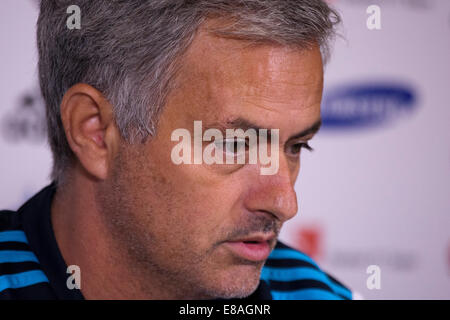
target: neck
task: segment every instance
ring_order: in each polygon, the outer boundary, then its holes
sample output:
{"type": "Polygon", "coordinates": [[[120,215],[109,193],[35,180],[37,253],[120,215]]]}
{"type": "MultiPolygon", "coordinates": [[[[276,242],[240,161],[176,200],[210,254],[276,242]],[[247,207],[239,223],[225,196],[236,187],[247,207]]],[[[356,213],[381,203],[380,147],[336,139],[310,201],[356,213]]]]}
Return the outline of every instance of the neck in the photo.
{"type": "Polygon", "coordinates": [[[179,299],[175,291],[170,292],[168,285],[149,270],[137,270],[138,264],[132,262],[125,249],[116,243],[105,225],[101,210],[96,204],[95,197],[95,183],[87,177],[75,174],[70,183],[62,187],[58,187],[51,205],[51,220],[57,243],[63,257],[67,265],[76,265],[80,267],[81,281],[81,292],[86,299],[179,299]]]}

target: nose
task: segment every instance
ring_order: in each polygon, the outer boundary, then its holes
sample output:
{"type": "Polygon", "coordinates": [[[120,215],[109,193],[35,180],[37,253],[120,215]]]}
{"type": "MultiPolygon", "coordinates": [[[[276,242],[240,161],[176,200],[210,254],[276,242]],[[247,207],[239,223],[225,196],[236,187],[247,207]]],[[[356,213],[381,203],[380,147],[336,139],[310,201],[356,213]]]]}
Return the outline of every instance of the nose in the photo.
{"type": "Polygon", "coordinates": [[[258,175],[255,182],[252,186],[250,191],[246,199],[246,206],[249,211],[264,211],[272,214],[282,222],[284,222],[294,217],[298,210],[297,198],[294,185],[297,172],[296,172],[290,168],[286,160],[280,156],[279,167],[278,172],[273,175],[258,175]]]}

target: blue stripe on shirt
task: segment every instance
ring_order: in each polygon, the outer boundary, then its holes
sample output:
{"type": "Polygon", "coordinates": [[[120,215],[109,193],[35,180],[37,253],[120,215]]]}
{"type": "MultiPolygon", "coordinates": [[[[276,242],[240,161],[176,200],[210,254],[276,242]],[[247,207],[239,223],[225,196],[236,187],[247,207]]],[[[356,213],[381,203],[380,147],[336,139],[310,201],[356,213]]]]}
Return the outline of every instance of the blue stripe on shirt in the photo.
{"type": "Polygon", "coordinates": [[[0,276],[0,292],[7,289],[14,289],[21,288],[44,282],[49,282],[48,278],[45,275],[41,270],[34,270],[30,271],[14,274],[0,276]]]}
{"type": "Polygon", "coordinates": [[[314,280],[322,282],[329,286],[334,292],[341,295],[346,298],[351,299],[351,292],[348,290],[338,285],[331,281],[325,273],[319,270],[311,268],[305,267],[284,268],[268,267],[263,267],[261,274],[261,279],[267,281],[271,280],[280,281],[286,281],[286,282],[298,280],[314,280]]]}
{"type": "Polygon", "coordinates": [[[274,249],[269,256],[268,259],[296,259],[305,261],[320,269],[318,266],[311,258],[304,254],[298,251],[290,249],[274,249]]]}
{"type": "Polygon", "coordinates": [[[13,231],[6,231],[0,232],[0,242],[19,242],[28,243],[27,239],[24,232],[22,231],[15,230],[13,231]]]}
{"type": "Polygon", "coordinates": [[[33,252],[29,251],[7,250],[2,250],[4,251],[0,251],[0,263],[12,263],[30,261],[39,263],[36,257],[33,252]]]}

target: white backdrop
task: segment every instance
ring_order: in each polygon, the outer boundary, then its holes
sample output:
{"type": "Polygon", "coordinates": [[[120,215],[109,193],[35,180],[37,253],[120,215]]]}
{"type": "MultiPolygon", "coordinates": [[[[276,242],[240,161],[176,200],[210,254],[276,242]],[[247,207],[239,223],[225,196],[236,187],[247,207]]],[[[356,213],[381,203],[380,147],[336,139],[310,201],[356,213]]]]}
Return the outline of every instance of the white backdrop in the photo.
{"type": "MultiPolygon", "coordinates": [[[[450,105],[450,1],[444,0],[334,0],[333,4],[343,16],[342,39],[337,39],[331,60],[326,69],[325,94],[323,105],[324,128],[311,142],[316,151],[302,155],[301,173],[296,186],[300,205],[300,213],[285,226],[280,237],[288,243],[309,253],[328,271],[367,299],[450,299],[450,105]],[[369,16],[365,9],[372,4],[380,6],[381,30],[369,30],[365,24],[369,16]],[[366,285],[368,265],[378,265],[381,271],[381,288],[369,290],[366,285]]],[[[51,167],[51,158],[43,129],[43,106],[38,90],[35,39],[35,25],[38,13],[36,0],[1,0],[0,5],[0,67],[0,92],[2,99],[0,107],[0,208],[16,209],[30,196],[49,183],[48,175],[51,167]]]]}

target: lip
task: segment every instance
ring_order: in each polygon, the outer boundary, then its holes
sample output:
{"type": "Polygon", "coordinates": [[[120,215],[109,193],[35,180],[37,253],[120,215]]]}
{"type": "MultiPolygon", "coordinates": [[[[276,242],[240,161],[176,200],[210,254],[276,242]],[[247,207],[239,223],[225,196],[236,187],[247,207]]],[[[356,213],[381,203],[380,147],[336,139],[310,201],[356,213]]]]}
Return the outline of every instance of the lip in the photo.
{"type": "Polygon", "coordinates": [[[232,253],[244,259],[255,262],[260,262],[265,261],[268,257],[271,251],[271,243],[275,237],[273,235],[269,236],[260,236],[251,236],[235,240],[229,241],[224,243],[232,253]]]}

